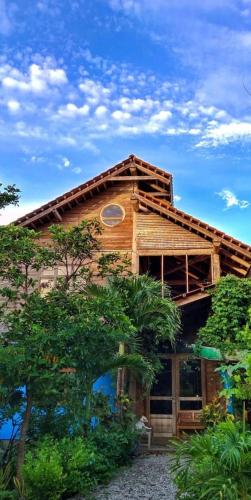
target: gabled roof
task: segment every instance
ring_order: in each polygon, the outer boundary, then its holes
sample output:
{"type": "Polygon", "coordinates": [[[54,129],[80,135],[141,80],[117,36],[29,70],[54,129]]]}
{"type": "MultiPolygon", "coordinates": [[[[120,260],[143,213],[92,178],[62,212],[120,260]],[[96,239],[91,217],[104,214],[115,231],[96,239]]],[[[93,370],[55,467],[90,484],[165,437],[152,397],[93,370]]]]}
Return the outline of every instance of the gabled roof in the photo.
{"type": "Polygon", "coordinates": [[[60,219],[63,212],[82,201],[83,202],[87,197],[99,192],[118,180],[122,180],[130,177],[133,182],[134,177],[138,180],[142,179],[142,182],[147,179],[153,183],[157,189],[161,189],[165,191],[165,195],[169,202],[173,203],[172,175],[157,167],[139,158],[134,155],[130,155],[129,157],[88,181],[80,185],[58,197],[35,210],[16,220],[14,224],[19,225],[36,227],[60,219]]]}
{"type": "Polygon", "coordinates": [[[146,207],[189,230],[196,233],[210,241],[217,247],[222,257],[222,262],[226,268],[231,270],[244,277],[248,275],[251,265],[251,246],[244,243],[215,228],[204,222],[176,208],[164,200],[160,200],[148,193],[141,191],[133,195],[139,200],[140,204],[146,207]]]}
{"type": "Polygon", "coordinates": [[[172,175],[157,167],[131,154],[129,157],[90,180],[53,200],[34,211],[16,220],[15,224],[29,227],[38,228],[46,224],[50,224],[56,221],[62,221],[62,214],[92,196],[106,189],[118,181],[137,182],[139,190],[135,190],[133,199],[138,199],[140,206],[157,213],[188,230],[201,236],[215,245],[220,253],[225,272],[231,272],[244,277],[250,274],[251,260],[251,247],[202,221],[178,209],[173,206],[173,192],[172,175]]]}

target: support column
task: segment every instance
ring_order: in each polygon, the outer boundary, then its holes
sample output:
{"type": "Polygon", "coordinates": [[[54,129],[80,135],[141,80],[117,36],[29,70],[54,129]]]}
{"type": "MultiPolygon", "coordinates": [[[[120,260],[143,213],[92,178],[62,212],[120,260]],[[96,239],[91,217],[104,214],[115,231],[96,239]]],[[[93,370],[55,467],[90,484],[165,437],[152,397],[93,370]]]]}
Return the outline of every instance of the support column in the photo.
{"type": "Polygon", "coordinates": [[[214,240],[213,245],[212,264],[212,279],[213,283],[217,283],[221,275],[220,255],[220,251],[221,241],[219,240],[214,240]]]}

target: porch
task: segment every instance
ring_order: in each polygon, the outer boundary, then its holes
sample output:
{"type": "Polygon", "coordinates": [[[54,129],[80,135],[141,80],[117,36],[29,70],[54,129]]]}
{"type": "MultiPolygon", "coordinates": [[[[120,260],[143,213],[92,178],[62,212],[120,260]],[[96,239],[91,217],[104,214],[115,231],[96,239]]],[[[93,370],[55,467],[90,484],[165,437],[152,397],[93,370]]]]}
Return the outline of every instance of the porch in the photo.
{"type": "Polygon", "coordinates": [[[197,430],[202,430],[204,428],[201,422],[201,412],[203,407],[214,399],[220,389],[221,384],[219,374],[214,370],[218,366],[217,362],[204,360],[197,358],[190,354],[186,353],[172,354],[160,354],[162,369],[159,373],[150,393],[145,397],[142,396],[142,389],[139,383],[135,384],[136,393],[135,404],[135,411],[138,416],[146,415],[148,419],[149,424],[152,428],[152,447],[156,449],[167,445],[169,438],[176,436],[178,437],[184,432],[189,432],[197,430]]]}

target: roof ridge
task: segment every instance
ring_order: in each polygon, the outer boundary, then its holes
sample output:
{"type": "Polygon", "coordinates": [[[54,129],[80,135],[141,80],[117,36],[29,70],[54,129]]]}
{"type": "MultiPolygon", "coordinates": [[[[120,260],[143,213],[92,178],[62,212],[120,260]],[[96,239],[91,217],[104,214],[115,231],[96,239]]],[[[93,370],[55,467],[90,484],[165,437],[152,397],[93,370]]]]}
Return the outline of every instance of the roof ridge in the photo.
{"type": "Polygon", "coordinates": [[[87,188],[91,188],[95,183],[100,182],[102,183],[102,179],[105,178],[119,170],[125,166],[134,163],[139,166],[143,166],[149,169],[153,169],[160,172],[164,177],[171,178],[171,185],[172,183],[172,175],[164,171],[158,167],[149,163],[133,154],[132,154],[120,162],[84,182],[50,201],[42,205],[36,209],[15,220],[13,223],[16,224],[28,223],[29,219],[41,213],[42,214],[49,209],[53,210],[54,206],[63,201],[67,202],[68,198],[87,188]]]}

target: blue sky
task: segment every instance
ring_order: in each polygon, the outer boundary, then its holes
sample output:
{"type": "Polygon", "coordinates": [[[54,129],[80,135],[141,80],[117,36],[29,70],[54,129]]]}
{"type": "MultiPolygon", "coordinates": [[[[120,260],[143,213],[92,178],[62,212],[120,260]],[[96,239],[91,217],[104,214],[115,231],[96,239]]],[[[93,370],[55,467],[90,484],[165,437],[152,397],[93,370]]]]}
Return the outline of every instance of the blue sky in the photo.
{"type": "Polygon", "coordinates": [[[251,0],[104,0],[0,0],[0,176],[3,183],[15,183],[23,190],[19,209],[10,209],[0,217],[2,222],[15,218],[77,185],[133,153],[165,169],[174,175],[175,204],[180,208],[251,244],[250,220],[251,201],[251,0]]]}

